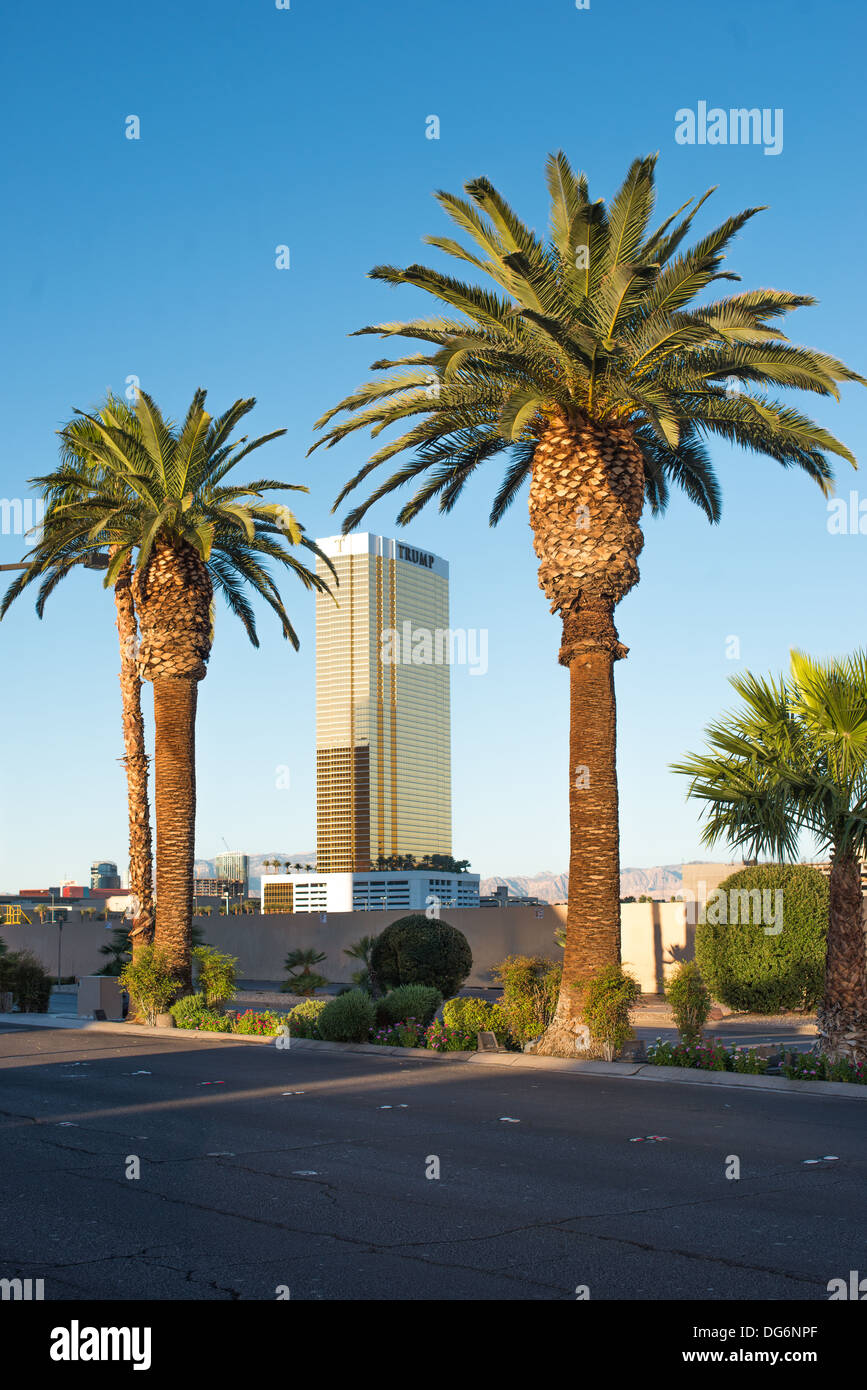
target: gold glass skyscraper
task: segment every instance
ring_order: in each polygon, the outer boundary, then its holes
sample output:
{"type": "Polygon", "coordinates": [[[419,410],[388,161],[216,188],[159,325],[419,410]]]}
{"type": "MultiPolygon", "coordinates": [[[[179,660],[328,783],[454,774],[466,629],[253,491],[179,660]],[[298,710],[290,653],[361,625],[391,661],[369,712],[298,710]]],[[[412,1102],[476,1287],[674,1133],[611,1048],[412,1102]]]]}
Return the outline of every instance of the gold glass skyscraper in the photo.
{"type": "MultiPolygon", "coordinates": [[[[388,538],[363,533],[318,540],[336,568],[340,587],[332,585],[337,600],[316,595],[317,872],[347,872],[375,870],[379,856],[451,854],[450,712],[448,563],[427,551],[388,538]]],[[[327,567],[317,560],[320,573],[329,578],[327,567]]]]}

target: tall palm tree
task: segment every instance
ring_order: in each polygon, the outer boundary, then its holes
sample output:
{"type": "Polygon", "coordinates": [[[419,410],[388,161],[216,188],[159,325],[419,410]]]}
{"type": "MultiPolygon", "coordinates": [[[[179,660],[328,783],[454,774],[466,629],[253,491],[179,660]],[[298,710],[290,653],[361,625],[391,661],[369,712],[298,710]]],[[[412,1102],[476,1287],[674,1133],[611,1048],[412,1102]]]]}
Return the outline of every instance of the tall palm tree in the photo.
{"type": "Polygon", "coordinates": [[[795,861],[801,834],[808,831],[831,857],[825,987],[817,1018],[820,1048],[830,1056],[867,1062],[867,958],[865,954],[860,861],[867,852],[867,653],[861,651],[841,661],[818,662],[792,651],[789,678],[761,678],[746,672],[732,677],[730,682],[743,701],[740,707],[707,728],[708,750],[690,755],[673,770],[690,777],[689,795],[705,802],[703,840],[709,846],[723,838],[752,858],[762,854],[795,861]]]}
{"type": "MultiPolygon", "coordinates": [[[[148,940],[154,928],[153,865],[148,783],[149,760],[146,749],[140,693],[141,684],[136,667],[137,627],[132,589],[132,567],[128,558],[117,569],[113,585],[120,652],[120,676],[124,754],[123,762],[127,779],[129,867],[129,885],[133,908],[131,934],[134,951],[148,940]]],[[[45,489],[43,496],[46,506],[41,533],[28,554],[27,568],[9,587],[0,606],[0,621],[16,598],[36,579],[42,580],[36,599],[36,613],[42,619],[47,599],[61,581],[78,567],[101,568],[114,557],[111,549],[107,558],[104,551],[108,535],[91,536],[88,530],[69,531],[65,513],[57,510],[79,496],[78,483],[66,482],[45,489]]],[[[87,419],[71,421],[61,435],[61,460],[78,478],[82,470],[108,492],[116,487],[116,479],[96,466],[79,446],[81,437],[98,438],[87,419]]],[[[129,427],[134,417],[125,402],[109,393],[98,417],[104,425],[129,427]]]]}
{"type": "Polygon", "coordinates": [[[213,419],[204,408],[206,393],[198,389],[180,427],[165,420],[150,395],[138,392],[133,422],[107,423],[97,416],[75,412],[90,428],[63,436],[89,459],[89,465],[66,464],[55,474],[35,480],[45,488],[70,488],[76,497],[58,506],[71,536],[109,537],[113,554],[104,583],[112,585],[125,565],[134,561],[132,586],[140,637],[135,659],[139,676],[153,684],[155,735],[156,913],[155,938],[184,987],[189,988],[195,816],[195,721],[198,682],[205,676],[213,635],[211,605],[215,587],[242,623],[254,647],[259,645],[254,614],[244,586],[249,586],[276,614],[284,636],[297,648],[298,639],[266,562],[272,560],[290,570],[307,588],[329,593],[327,584],[299,559],[292,547],[300,546],[321,554],[286,506],[261,501],[268,490],[308,490],[300,486],[265,478],[238,486],[223,481],[247,454],[286,432],[280,429],[253,440],[230,438],[238,423],[255,406],[255,399],[238,400],[222,415],[213,419]],[[112,487],[102,486],[101,475],[112,477],[112,487]]]}
{"type": "Polygon", "coordinates": [[[376,469],[401,453],[411,456],[345,516],[344,531],[352,530],[372,503],[413,480],[419,487],[398,513],[399,524],[409,523],[434,498],[447,514],[478,467],[503,452],[507,465],[488,520],[494,526],[529,481],[529,511],[541,587],[563,623],[559,660],[570,671],[570,884],[563,985],[555,1019],[539,1050],[574,1054],[585,992],[574,982],[619,959],[619,851],[613,663],[627,654],[614,625],[614,608],[638,580],[642,508],[664,512],[672,485],[680,486],[714,523],[720,518],[720,493],[705,441],[714,435],[805,471],[827,494],[833,479],[827,453],[855,459],[833,436],[798,411],[761,393],[763,387],[795,387],[837,397],[837,381],[864,380],[828,354],[789,344],[775,322],[812,298],[779,290],[753,290],[688,307],[713,281],[738,278],[723,270],[724,247],[758,210],[754,207],[729,218],[687,250],[679,250],[707,193],[652,229],[655,158],[636,159],[611,204],[590,200],[587,180],[558,152],[546,164],[551,211],[549,240],[539,240],[484,177],[466,184],[467,199],[440,192],[438,202],[475,246],[436,235],[427,242],[494,282],[484,288],[421,265],[375,267],[370,278],[423,290],[447,306],[447,317],[372,325],[360,332],[420,341],[422,350],[372,364],[385,374],[348,395],[317,422],[329,447],[366,426],[374,436],[405,421],[410,427],[375,452],[342,489],[335,508],[376,469]]]}

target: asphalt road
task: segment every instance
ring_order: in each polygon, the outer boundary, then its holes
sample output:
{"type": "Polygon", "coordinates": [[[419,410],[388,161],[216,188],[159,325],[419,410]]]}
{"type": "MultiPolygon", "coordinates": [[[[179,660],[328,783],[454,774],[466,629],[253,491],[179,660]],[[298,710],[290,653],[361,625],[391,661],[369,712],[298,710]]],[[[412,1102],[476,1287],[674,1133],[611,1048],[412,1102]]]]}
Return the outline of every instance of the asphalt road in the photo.
{"type": "Polygon", "coordinates": [[[857,1099],[807,1096],[363,1055],[10,1027],[0,1031],[0,1278],[44,1278],[46,1299],[274,1300],[280,1287],[293,1300],[572,1300],[585,1284],[592,1299],[827,1300],[827,1282],[859,1269],[866,1275],[867,1104],[857,1099]],[[740,1159],[740,1180],[726,1178],[732,1154],[740,1159]]]}

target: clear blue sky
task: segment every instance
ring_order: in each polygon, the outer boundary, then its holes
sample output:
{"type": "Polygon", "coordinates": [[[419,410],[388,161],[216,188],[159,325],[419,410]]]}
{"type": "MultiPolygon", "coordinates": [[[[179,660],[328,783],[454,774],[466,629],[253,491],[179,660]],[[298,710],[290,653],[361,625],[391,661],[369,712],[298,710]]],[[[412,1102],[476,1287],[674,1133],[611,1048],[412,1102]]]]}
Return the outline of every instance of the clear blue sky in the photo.
{"type": "MultiPolygon", "coordinates": [[[[26,478],[53,465],[58,426],[133,375],[175,416],[203,384],[213,410],[253,393],[258,432],[286,425],[289,435],[267,448],[267,471],[310,486],[297,509],[312,536],[339,529],[329,510],[342,480],[368,456],[363,436],[306,460],[313,419],[366,377],[381,345],[346,335],[364,323],[418,313],[424,297],[366,280],[371,265],[437,257],[420,239],[448,228],[431,195],[484,173],[540,233],[546,222],[543,159],[559,146],[589,175],[595,196],[610,196],[633,156],[659,150],[659,215],[717,183],[700,229],[749,204],[771,205],[738,239],[729,261],[745,282],[812,293],[821,303],[792,317],[790,334],[865,369],[864,16],[852,1],[697,7],[693,0],[595,0],[582,12],[569,0],[437,0],[292,0],[288,11],[267,0],[136,6],[51,0],[6,14],[0,66],[3,113],[3,497],[26,496],[26,478]],[[777,157],[750,146],[680,146],[674,139],[676,109],[698,104],[784,109],[784,149],[777,157]],[[290,246],[291,270],[275,269],[275,247],[290,246]],[[141,118],[141,140],[124,138],[126,116],[141,118]],[[439,115],[441,139],[425,139],[425,118],[439,115]]],[[[631,655],[617,666],[623,864],[640,865],[702,857],[696,813],[667,764],[698,744],[703,725],[729,703],[728,677],[736,667],[780,668],[792,644],[826,655],[862,644],[867,536],[829,536],[825,500],[809,480],[717,443],[713,450],[724,490],[724,523],[714,530],[680,498],[661,522],[647,520],[641,583],[619,608],[619,631],[631,655]],[[726,639],[740,638],[741,662],[726,659],[726,639]]],[[[404,534],[451,561],[452,625],[489,630],[489,674],[453,671],[454,850],[485,875],[567,867],[567,675],[557,664],[558,628],[537,585],[524,496],[494,532],[485,521],[499,475],[493,465],[448,518],[422,515],[404,534]]],[[[22,599],[1,626],[3,730],[0,890],[82,877],[93,858],[127,858],[113,603],[86,571],[61,586],[41,623],[22,599]]],[[[295,655],[263,614],[261,651],[253,651],[235,620],[220,608],[214,654],[200,694],[198,849],[307,849],[314,844],[313,606],[301,588],[286,591],[303,643],[295,655]],[[275,786],[278,766],[290,767],[290,788],[275,786]]],[[[841,403],[804,401],[858,456],[867,454],[866,393],[852,386],[841,403]]],[[[394,535],[395,504],[371,512],[368,529],[394,535]]],[[[19,559],[20,537],[1,536],[2,562],[19,559]]],[[[860,484],[841,464],[841,491],[860,484]]]]}

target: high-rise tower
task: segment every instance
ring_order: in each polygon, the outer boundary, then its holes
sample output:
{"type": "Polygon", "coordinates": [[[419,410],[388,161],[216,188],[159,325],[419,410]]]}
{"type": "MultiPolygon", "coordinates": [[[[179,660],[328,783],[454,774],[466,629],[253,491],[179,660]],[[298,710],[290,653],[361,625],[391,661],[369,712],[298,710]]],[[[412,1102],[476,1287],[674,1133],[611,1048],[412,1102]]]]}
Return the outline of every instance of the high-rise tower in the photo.
{"type": "MultiPolygon", "coordinates": [[[[331,585],[337,600],[316,594],[317,869],[320,873],[375,870],[379,856],[451,854],[450,708],[448,562],[426,551],[389,538],[362,533],[321,539],[317,543],[335,566],[340,586],[331,585]]],[[[328,568],[318,561],[319,572],[328,580],[328,568]]]]}

